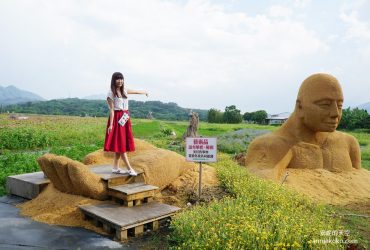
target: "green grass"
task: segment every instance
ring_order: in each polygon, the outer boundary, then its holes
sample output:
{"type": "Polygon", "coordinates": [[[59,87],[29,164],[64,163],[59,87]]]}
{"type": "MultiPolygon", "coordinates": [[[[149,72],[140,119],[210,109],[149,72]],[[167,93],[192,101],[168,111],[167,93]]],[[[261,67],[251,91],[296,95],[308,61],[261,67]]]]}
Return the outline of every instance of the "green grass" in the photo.
{"type": "Polygon", "coordinates": [[[42,155],[42,152],[37,152],[19,153],[7,151],[0,155],[0,197],[6,193],[5,189],[6,179],[7,176],[20,174],[33,172],[40,171],[40,169],[36,161],[37,158],[42,155]]]}
{"type": "MultiPolygon", "coordinates": [[[[202,206],[185,213],[175,220],[174,227],[175,232],[171,236],[170,244],[183,248],[197,248],[197,244],[203,247],[218,239],[220,246],[227,248],[231,246],[244,246],[248,244],[258,247],[263,247],[262,243],[272,246],[279,244],[292,244],[296,241],[301,247],[308,247],[309,239],[313,239],[321,229],[340,227],[336,222],[323,217],[323,213],[329,213],[327,208],[318,207],[296,194],[288,193],[277,187],[255,179],[239,168],[224,155],[216,165],[218,171],[224,187],[236,197],[206,206],[202,206]],[[256,233],[252,234],[248,231],[240,231],[249,226],[255,229],[256,233]],[[228,229],[212,231],[212,224],[215,229],[216,225],[228,229]],[[268,237],[262,233],[275,232],[268,237]],[[226,221],[234,216],[236,220],[226,221]],[[196,224],[193,229],[191,221],[196,224]],[[237,235],[242,236],[243,240],[239,239],[237,235]],[[279,223],[280,219],[284,224],[279,223]]],[[[0,119],[0,196],[5,194],[5,181],[7,176],[29,172],[40,171],[35,160],[47,151],[81,161],[86,154],[103,147],[107,118],[52,116],[32,116],[27,120],[12,120],[3,114],[0,119]]],[[[159,147],[170,149],[183,154],[182,136],[188,126],[188,122],[179,122],[155,120],[133,119],[132,123],[135,137],[145,139],[159,147]],[[177,134],[174,139],[169,133],[173,131],[177,134]]],[[[244,151],[254,135],[248,130],[263,131],[272,131],[278,128],[273,126],[262,126],[250,124],[211,124],[201,122],[199,132],[200,136],[218,137],[218,148],[222,151],[231,154],[244,151]]],[[[370,170],[370,135],[361,131],[348,131],[359,140],[362,152],[362,166],[370,170]]],[[[367,227],[359,218],[350,217],[343,220],[345,228],[367,227]]]]}
{"type": "Polygon", "coordinates": [[[370,170],[370,133],[363,132],[359,132],[355,130],[356,131],[344,131],[354,136],[359,142],[361,149],[361,159],[362,167],[368,170],[370,170]]]}
{"type": "MultiPolygon", "coordinates": [[[[6,174],[19,174],[18,166],[22,165],[29,166],[23,163],[31,151],[52,152],[58,154],[64,155],[76,160],[81,160],[89,152],[103,147],[107,118],[51,116],[30,115],[28,120],[10,120],[6,114],[0,114],[0,153],[15,152],[18,154],[25,154],[23,158],[14,158],[11,162],[7,161],[6,172],[2,167],[0,183],[4,183],[6,174]]],[[[188,122],[184,122],[138,119],[133,119],[132,123],[135,137],[145,139],[159,147],[165,148],[176,151],[184,155],[183,148],[182,136],[188,126],[188,122]],[[174,131],[176,134],[176,138],[168,135],[168,131],[174,131]]],[[[252,124],[213,124],[201,122],[199,130],[199,136],[218,137],[218,147],[220,151],[232,154],[242,152],[246,150],[249,142],[254,136],[247,130],[264,131],[272,131],[278,128],[274,126],[263,126],[252,124]],[[247,131],[242,133],[239,131],[247,131]]],[[[348,132],[358,139],[362,150],[362,166],[370,171],[370,134],[359,131],[348,132]]],[[[4,193],[4,186],[0,185],[0,195],[4,193]]],[[[25,172],[30,172],[34,170],[34,166],[29,169],[24,169],[25,172]]],[[[4,165],[4,161],[0,164],[4,165]]]]}
{"type": "Polygon", "coordinates": [[[173,231],[170,237],[170,241],[177,249],[275,249],[313,249],[338,249],[342,247],[338,244],[326,246],[314,243],[314,241],[326,238],[320,234],[324,231],[343,230],[340,220],[329,216],[333,211],[329,207],[317,205],[295,192],[286,189],[276,184],[255,177],[248,173],[246,169],[239,166],[227,156],[221,155],[215,165],[218,172],[222,185],[233,194],[233,198],[228,197],[218,202],[213,202],[205,206],[197,206],[182,213],[175,217],[171,224],[173,231]]]}
{"type": "Polygon", "coordinates": [[[155,120],[134,119],[133,118],[132,124],[133,132],[135,137],[138,138],[146,138],[150,137],[155,134],[159,133],[160,129],[160,122],[156,120],[155,120]]]}

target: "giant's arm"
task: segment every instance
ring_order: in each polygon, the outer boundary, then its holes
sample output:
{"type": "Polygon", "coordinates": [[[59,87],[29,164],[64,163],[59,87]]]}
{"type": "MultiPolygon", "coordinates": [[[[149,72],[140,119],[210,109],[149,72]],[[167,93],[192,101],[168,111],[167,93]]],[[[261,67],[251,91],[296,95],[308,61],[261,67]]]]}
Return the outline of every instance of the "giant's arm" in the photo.
{"type": "Polygon", "coordinates": [[[249,146],[246,158],[245,165],[250,169],[268,171],[276,178],[280,178],[286,168],[289,164],[293,156],[292,152],[289,145],[283,140],[277,136],[273,135],[267,135],[256,138],[249,146]]]}
{"type": "Polygon", "coordinates": [[[360,169],[361,167],[361,153],[359,144],[357,140],[352,136],[350,136],[349,139],[349,152],[352,164],[352,167],[356,169],[360,169]]]}

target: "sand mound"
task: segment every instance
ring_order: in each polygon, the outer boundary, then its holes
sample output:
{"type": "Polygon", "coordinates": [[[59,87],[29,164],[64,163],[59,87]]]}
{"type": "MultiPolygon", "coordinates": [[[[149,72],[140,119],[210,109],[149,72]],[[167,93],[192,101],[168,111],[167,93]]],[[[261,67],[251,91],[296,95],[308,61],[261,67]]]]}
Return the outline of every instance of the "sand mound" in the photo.
{"type": "MultiPolygon", "coordinates": [[[[165,188],[182,175],[182,179],[188,179],[187,181],[183,181],[184,184],[187,183],[197,182],[198,170],[198,165],[190,162],[186,162],[184,157],[174,152],[158,148],[142,140],[135,139],[135,143],[136,151],[128,154],[131,165],[137,170],[141,170],[144,172],[144,176],[146,183],[157,186],[161,189],[165,188]]],[[[112,164],[114,155],[111,153],[104,152],[103,150],[99,150],[87,155],[84,160],[84,163],[89,165],[112,164]]],[[[213,174],[207,175],[212,172],[211,170],[207,171],[202,175],[205,176],[203,181],[204,185],[209,185],[211,186],[219,182],[214,171],[213,174]]],[[[210,169],[211,167],[205,165],[205,169],[210,169]]]]}
{"type": "MultiPolygon", "coordinates": [[[[199,181],[199,166],[194,166],[194,167],[182,175],[180,176],[169,185],[168,188],[172,191],[176,192],[189,189],[192,190],[196,190],[198,189],[199,181]]],[[[202,187],[205,186],[217,186],[219,185],[219,181],[217,177],[217,172],[214,168],[207,165],[203,165],[202,170],[202,187]]]]}
{"type": "Polygon", "coordinates": [[[18,205],[21,210],[21,215],[32,217],[32,219],[40,222],[68,226],[77,226],[92,230],[96,232],[105,234],[102,228],[95,227],[91,222],[83,220],[83,216],[78,207],[79,205],[96,204],[102,203],[102,201],[91,199],[76,195],[67,194],[59,191],[51,185],[48,185],[43,192],[34,199],[25,203],[18,205]]]}
{"type": "MultiPolygon", "coordinates": [[[[22,215],[29,216],[38,221],[52,224],[83,227],[97,232],[102,233],[101,229],[84,220],[82,214],[78,208],[78,205],[91,204],[98,204],[102,202],[96,199],[103,200],[107,198],[106,194],[107,190],[106,184],[101,181],[100,177],[90,171],[89,166],[105,164],[112,164],[113,160],[113,154],[99,150],[86,156],[84,160],[85,165],[81,163],[65,157],[47,154],[39,158],[38,162],[41,168],[50,180],[51,184],[36,198],[30,201],[20,205],[22,215]]],[[[140,140],[135,140],[136,148],[136,152],[128,154],[131,163],[135,169],[144,171],[145,178],[147,183],[158,186],[162,189],[169,187],[163,192],[158,192],[154,198],[158,201],[183,206],[185,205],[181,191],[191,189],[196,191],[198,182],[198,165],[193,163],[186,162],[184,157],[172,151],[157,148],[147,142],[140,140]],[[166,192],[169,188],[172,192],[166,192]]],[[[207,165],[203,165],[202,181],[203,187],[210,187],[219,185],[215,169],[207,165]]]]}
{"type": "MultiPolygon", "coordinates": [[[[196,166],[191,169],[180,176],[169,185],[160,193],[156,196],[156,200],[165,203],[181,207],[185,207],[188,202],[192,203],[194,199],[198,199],[199,181],[199,166],[196,166]]],[[[219,185],[219,181],[217,177],[217,172],[214,168],[207,165],[203,165],[202,170],[202,200],[211,200],[214,198],[219,198],[219,194],[221,189],[219,185]]],[[[222,192],[221,196],[224,194],[222,192]]]]}
{"type": "MultiPolygon", "coordinates": [[[[289,175],[284,185],[286,184],[299,192],[308,196],[317,202],[336,205],[348,205],[354,203],[370,204],[370,171],[363,169],[335,173],[324,169],[298,169],[288,168],[289,175]]],[[[251,168],[249,170],[253,173],[263,178],[274,180],[273,176],[265,172],[268,170],[259,170],[251,168]]]]}
{"type": "MultiPolygon", "coordinates": [[[[111,164],[114,156],[114,153],[110,152],[106,152],[103,149],[99,150],[89,154],[84,158],[83,163],[87,165],[96,165],[107,164],[107,163],[111,164]]],[[[134,139],[135,141],[135,146],[136,150],[134,152],[130,152],[128,153],[129,157],[136,156],[134,155],[142,154],[147,150],[154,150],[158,149],[153,145],[143,140],[138,139],[134,139]]]]}

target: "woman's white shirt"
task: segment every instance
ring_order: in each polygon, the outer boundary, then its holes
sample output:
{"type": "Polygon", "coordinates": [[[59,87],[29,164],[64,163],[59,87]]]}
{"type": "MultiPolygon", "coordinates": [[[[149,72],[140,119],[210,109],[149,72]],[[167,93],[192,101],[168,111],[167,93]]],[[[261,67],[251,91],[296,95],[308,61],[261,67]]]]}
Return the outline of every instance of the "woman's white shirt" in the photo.
{"type": "MultiPolygon", "coordinates": [[[[114,110],[128,110],[128,98],[116,97],[114,95],[112,91],[113,90],[109,90],[108,95],[107,93],[107,98],[109,98],[113,100],[114,106],[114,110]]],[[[128,95],[126,89],[124,89],[124,93],[127,97],[128,95]]]]}

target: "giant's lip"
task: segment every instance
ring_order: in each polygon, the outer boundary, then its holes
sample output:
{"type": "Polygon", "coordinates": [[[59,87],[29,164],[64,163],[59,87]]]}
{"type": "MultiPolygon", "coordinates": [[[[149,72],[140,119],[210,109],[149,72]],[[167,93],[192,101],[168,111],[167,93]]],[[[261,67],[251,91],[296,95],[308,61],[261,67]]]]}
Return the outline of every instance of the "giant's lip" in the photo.
{"type": "Polygon", "coordinates": [[[339,124],[336,122],[327,122],[324,124],[331,126],[336,126],[339,124]]]}

